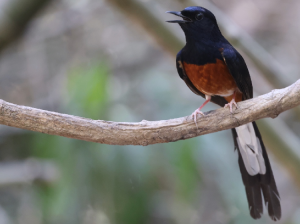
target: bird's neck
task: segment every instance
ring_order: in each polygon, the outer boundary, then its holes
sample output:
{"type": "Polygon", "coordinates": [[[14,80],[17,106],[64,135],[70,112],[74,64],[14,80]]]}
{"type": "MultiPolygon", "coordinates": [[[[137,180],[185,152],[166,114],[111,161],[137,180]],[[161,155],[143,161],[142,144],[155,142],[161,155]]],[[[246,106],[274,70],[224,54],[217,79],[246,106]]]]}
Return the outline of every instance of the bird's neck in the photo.
{"type": "Polygon", "coordinates": [[[224,39],[224,38],[220,31],[218,27],[213,27],[212,29],[203,31],[199,30],[184,30],[184,31],[186,38],[187,45],[191,46],[193,45],[197,46],[198,45],[214,45],[224,39]]]}

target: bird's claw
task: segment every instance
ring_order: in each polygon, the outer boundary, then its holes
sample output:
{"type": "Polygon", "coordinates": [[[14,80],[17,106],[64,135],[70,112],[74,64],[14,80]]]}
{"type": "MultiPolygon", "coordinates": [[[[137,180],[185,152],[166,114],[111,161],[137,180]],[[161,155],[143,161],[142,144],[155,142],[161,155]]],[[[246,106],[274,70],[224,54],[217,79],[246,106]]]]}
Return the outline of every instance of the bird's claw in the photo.
{"type": "Polygon", "coordinates": [[[197,119],[197,115],[200,114],[204,116],[206,115],[200,110],[198,109],[194,111],[191,116],[192,116],[192,119],[194,119],[194,124],[195,122],[197,128],[198,130],[197,119]]]}
{"type": "Polygon", "coordinates": [[[238,108],[238,106],[234,99],[232,100],[227,104],[225,104],[224,108],[230,107],[228,108],[230,108],[230,112],[233,113],[233,106],[234,104],[237,110],[238,108]]]}

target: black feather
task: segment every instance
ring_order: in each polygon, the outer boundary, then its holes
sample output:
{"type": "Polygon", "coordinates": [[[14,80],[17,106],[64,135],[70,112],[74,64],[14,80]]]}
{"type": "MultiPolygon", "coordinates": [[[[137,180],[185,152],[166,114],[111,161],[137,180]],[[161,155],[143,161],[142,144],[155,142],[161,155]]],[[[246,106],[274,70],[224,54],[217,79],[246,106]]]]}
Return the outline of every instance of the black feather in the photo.
{"type": "Polygon", "coordinates": [[[280,219],[281,217],[281,211],[280,198],[279,194],[273,174],[269,159],[267,153],[267,152],[263,143],[261,135],[255,122],[253,122],[254,129],[256,135],[260,141],[262,147],[263,157],[265,161],[266,169],[266,174],[264,175],[260,175],[260,181],[263,194],[265,203],[268,208],[268,212],[271,219],[275,221],[280,219]]]}
{"type": "MultiPolygon", "coordinates": [[[[262,198],[262,194],[265,202],[268,207],[268,213],[272,220],[276,221],[281,218],[281,208],[279,195],[273,174],[268,157],[267,153],[257,126],[254,121],[253,124],[256,136],[259,138],[262,147],[263,157],[265,161],[266,169],[266,174],[262,175],[258,174],[254,176],[249,175],[246,169],[239,150],[238,151],[239,158],[238,158],[240,170],[243,182],[244,183],[247,196],[250,213],[253,218],[256,219],[260,218],[263,211],[262,198]]],[[[235,129],[232,129],[232,131],[235,148],[238,149],[237,138],[237,134],[235,129]]]]}
{"type": "Polygon", "coordinates": [[[224,44],[220,51],[224,61],[226,64],[228,68],[230,73],[233,77],[239,89],[243,94],[243,100],[253,98],[253,89],[251,80],[249,72],[246,64],[243,58],[236,49],[229,44],[224,44]]]}

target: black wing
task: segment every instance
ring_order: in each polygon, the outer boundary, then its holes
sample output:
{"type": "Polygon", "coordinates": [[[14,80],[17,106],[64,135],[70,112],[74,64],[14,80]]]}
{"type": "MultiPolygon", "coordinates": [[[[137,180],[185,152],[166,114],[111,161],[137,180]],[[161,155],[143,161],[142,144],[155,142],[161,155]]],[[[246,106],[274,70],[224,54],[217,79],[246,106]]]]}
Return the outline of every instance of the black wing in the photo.
{"type": "MultiPolygon", "coordinates": [[[[205,98],[205,94],[204,94],[195,87],[190,80],[186,74],[184,68],[181,51],[177,54],[176,61],[176,65],[178,73],[180,77],[186,84],[190,89],[190,90],[196,94],[201,96],[204,98],[205,98]]],[[[223,97],[217,96],[212,96],[211,101],[216,104],[222,107],[224,107],[227,102],[223,97]]]]}
{"type": "Polygon", "coordinates": [[[242,56],[231,46],[225,46],[227,47],[221,49],[221,52],[223,59],[227,66],[237,85],[239,89],[243,94],[243,100],[253,98],[253,89],[251,80],[249,72],[246,64],[242,56]]]}

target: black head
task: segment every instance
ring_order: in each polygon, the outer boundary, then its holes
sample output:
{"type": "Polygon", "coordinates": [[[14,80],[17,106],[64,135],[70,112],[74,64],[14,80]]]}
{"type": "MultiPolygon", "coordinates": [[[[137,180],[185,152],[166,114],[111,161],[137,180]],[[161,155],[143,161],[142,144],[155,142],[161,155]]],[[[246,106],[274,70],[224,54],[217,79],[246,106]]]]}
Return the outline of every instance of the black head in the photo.
{"type": "Polygon", "coordinates": [[[173,23],[178,23],[186,34],[187,39],[190,37],[198,38],[198,39],[204,36],[208,36],[212,35],[215,36],[221,34],[218,27],[216,19],[212,12],[202,7],[196,6],[190,6],[192,7],[188,7],[183,10],[179,12],[174,11],[170,11],[166,12],[169,13],[173,14],[182,18],[182,20],[174,20],[168,21],[166,22],[173,23]]]}

